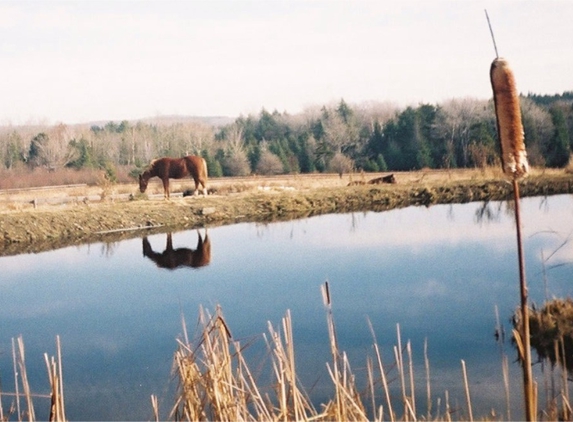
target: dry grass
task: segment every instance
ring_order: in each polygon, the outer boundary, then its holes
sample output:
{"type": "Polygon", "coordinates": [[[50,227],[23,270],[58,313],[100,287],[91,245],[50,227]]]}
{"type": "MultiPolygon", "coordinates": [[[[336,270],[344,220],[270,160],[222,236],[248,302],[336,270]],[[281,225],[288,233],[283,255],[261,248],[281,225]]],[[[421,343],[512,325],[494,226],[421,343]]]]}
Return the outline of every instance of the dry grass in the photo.
{"type": "MultiPolygon", "coordinates": [[[[201,307],[195,338],[190,341],[183,319],[183,338],[178,340],[179,346],[174,357],[174,366],[178,387],[173,406],[169,415],[169,420],[249,420],[280,421],[301,420],[412,421],[421,419],[439,421],[474,420],[470,390],[465,361],[461,362],[465,398],[465,409],[458,406],[455,411],[450,407],[448,390],[442,397],[433,397],[431,392],[430,367],[425,346],[426,392],[426,412],[419,412],[416,402],[421,398],[415,396],[415,376],[410,341],[403,345],[399,325],[397,325],[397,343],[393,349],[394,361],[383,364],[381,351],[371,325],[373,340],[373,356],[366,356],[367,379],[366,386],[359,388],[347,355],[339,349],[328,283],[324,283],[322,289],[326,312],[331,359],[326,365],[332,386],[332,397],[317,407],[299,381],[296,364],[291,315],[288,311],[278,327],[268,324],[268,335],[263,336],[267,351],[266,365],[261,365],[260,361],[249,363],[245,355],[246,346],[234,338],[220,308],[212,315],[201,307]],[[399,384],[390,392],[390,379],[399,384]]],[[[0,392],[0,421],[17,420],[36,420],[33,398],[50,398],[50,421],[66,421],[65,411],[61,346],[57,337],[57,357],[45,357],[51,389],[49,395],[33,394],[28,383],[23,339],[13,339],[14,393],[0,392]],[[11,398],[11,404],[7,410],[2,409],[2,401],[11,398]]],[[[538,320],[552,334],[562,319],[568,326],[543,343],[558,354],[551,368],[544,368],[545,386],[545,399],[543,409],[538,415],[541,420],[571,420],[572,415],[569,398],[567,369],[556,370],[570,351],[565,348],[564,338],[572,334],[570,328],[573,309],[573,299],[553,301],[539,311],[532,310],[532,325],[538,320]]],[[[151,405],[155,420],[159,420],[160,411],[157,396],[151,396],[151,405]]],[[[501,418],[492,415],[480,415],[480,419],[501,418]]],[[[504,382],[509,393],[508,379],[504,375],[504,382]]],[[[507,358],[501,363],[507,371],[507,358]]],[[[511,420],[508,402],[507,419],[511,420]]],[[[537,330],[532,327],[532,334],[537,335],[537,330]]]]}
{"type": "MultiPolygon", "coordinates": [[[[270,361],[271,382],[266,385],[260,385],[244,356],[244,346],[234,339],[219,307],[213,316],[201,308],[197,337],[190,342],[186,333],[184,339],[179,341],[179,348],[174,357],[179,386],[176,402],[169,418],[176,420],[318,420],[322,421],[339,420],[414,420],[425,417],[436,420],[450,420],[455,415],[450,410],[446,391],[445,401],[447,409],[443,412],[438,407],[435,414],[431,414],[431,405],[426,416],[417,414],[412,356],[410,342],[402,347],[399,325],[397,329],[398,344],[394,348],[395,361],[388,366],[399,373],[390,375],[382,362],[381,351],[374,337],[374,356],[367,358],[367,385],[361,392],[356,383],[356,379],[346,353],[339,348],[328,286],[327,282],[323,286],[323,296],[326,308],[331,356],[331,361],[326,364],[333,389],[332,398],[318,408],[314,406],[304,388],[300,385],[296,367],[291,317],[288,311],[278,329],[269,324],[269,338],[265,337],[270,361]],[[388,381],[389,377],[396,378],[400,384],[401,406],[396,407],[393,403],[388,381]],[[382,403],[378,403],[378,397],[384,398],[382,403]]],[[[472,412],[468,386],[466,377],[467,411],[458,411],[457,416],[462,420],[471,419],[472,412]]],[[[432,403],[429,375],[429,365],[426,355],[427,375],[427,402],[432,403]]]]}
{"type": "Polygon", "coordinates": [[[65,412],[62,367],[62,356],[59,335],[56,339],[57,347],[57,357],[48,357],[47,353],[44,356],[47,367],[51,390],[49,395],[37,394],[32,393],[28,379],[26,368],[25,349],[22,335],[16,339],[12,339],[12,352],[14,375],[14,393],[8,393],[0,390],[0,421],[9,421],[13,416],[19,421],[27,420],[35,422],[36,418],[34,403],[34,398],[49,398],[50,402],[50,408],[49,421],[66,421],[65,412]],[[11,403],[9,409],[5,411],[2,404],[2,396],[11,398],[11,403]]]}
{"type": "MultiPolygon", "coordinates": [[[[573,414],[570,403],[569,386],[570,375],[573,368],[573,298],[548,300],[540,309],[533,308],[529,309],[529,320],[532,348],[536,351],[539,361],[543,366],[545,400],[543,414],[546,420],[572,420],[573,414]]],[[[522,323],[520,312],[516,312],[513,319],[515,340],[518,350],[523,347],[519,335],[522,323]]]]}
{"type": "MultiPolygon", "coordinates": [[[[74,198],[81,203],[87,197],[91,202],[103,200],[127,200],[129,196],[139,197],[138,184],[127,176],[120,178],[121,183],[112,183],[105,178],[102,171],[78,171],[66,169],[55,172],[46,172],[41,170],[16,172],[0,171],[0,211],[11,211],[31,208],[32,201],[37,200],[39,207],[43,204],[57,204],[60,197],[64,203],[74,198]]],[[[345,175],[341,178],[335,174],[317,174],[237,177],[229,178],[211,178],[208,183],[209,193],[223,196],[252,193],[273,193],[280,194],[291,191],[303,192],[315,189],[342,188],[357,180],[369,180],[389,173],[355,173],[345,175]]],[[[394,172],[398,185],[403,186],[440,187],[459,182],[485,182],[501,178],[502,171],[497,166],[477,169],[433,170],[427,169],[411,172],[394,172]]],[[[188,179],[170,180],[171,192],[176,196],[193,187],[192,181],[188,179]]],[[[147,196],[163,198],[163,189],[160,179],[154,178],[149,181],[147,196]]],[[[531,177],[564,175],[563,169],[531,169],[531,177]]]]}
{"type": "Polygon", "coordinates": [[[565,172],[569,174],[573,174],[573,154],[572,154],[569,159],[567,166],[565,168],[565,172]]]}
{"type": "MultiPolygon", "coordinates": [[[[25,167],[14,169],[0,169],[0,190],[11,189],[19,189],[36,187],[57,186],[79,184],[84,184],[92,186],[101,184],[102,179],[106,178],[104,170],[98,169],[84,169],[78,170],[67,168],[62,168],[55,170],[50,170],[43,168],[37,168],[32,170],[25,167]]],[[[115,175],[118,183],[133,183],[133,179],[129,175],[129,168],[125,167],[115,167],[115,175]]]]}
{"type": "MultiPolygon", "coordinates": [[[[540,360],[547,360],[553,365],[560,365],[570,372],[573,372],[573,299],[569,298],[563,299],[555,299],[547,301],[540,310],[535,308],[530,309],[531,345],[536,351],[540,360]]],[[[514,323],[516,328],[520,327],[521,323],[520,319],[516,317],[514,323]]]]}

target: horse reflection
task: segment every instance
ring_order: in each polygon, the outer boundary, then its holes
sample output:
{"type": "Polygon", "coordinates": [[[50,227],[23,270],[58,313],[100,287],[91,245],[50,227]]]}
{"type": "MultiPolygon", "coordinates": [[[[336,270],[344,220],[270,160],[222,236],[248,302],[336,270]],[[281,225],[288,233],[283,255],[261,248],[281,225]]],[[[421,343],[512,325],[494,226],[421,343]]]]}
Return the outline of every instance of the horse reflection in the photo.
{"type": "Polygon", "coordinates": [[[174,249],[172,241],[172,233],[167,234],[166,248],[162,253],[156,252],[153,250],[147,237],[142,238],[143,248],[143,255],[153,261],[159,268],[166,268],[171,270],[182,267],[188,267],[197,268],[206,266],[210,263],[211,257],[211,244],[206,231],[204,239],[198,231],[198,242],[195,250],[187,248],[180,248],[174,249]]]}

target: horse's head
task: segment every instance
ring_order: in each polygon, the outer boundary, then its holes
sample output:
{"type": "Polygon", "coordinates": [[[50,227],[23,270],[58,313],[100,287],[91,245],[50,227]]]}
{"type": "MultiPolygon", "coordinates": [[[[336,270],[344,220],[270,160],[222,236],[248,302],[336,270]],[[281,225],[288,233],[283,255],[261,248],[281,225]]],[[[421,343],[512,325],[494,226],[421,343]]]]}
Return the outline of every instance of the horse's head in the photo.
{"type": "Polygon", "coordinates": [[[149,178],[148,172],[147,171],[139,175],[139,188],[141,193],[144,193],[146,189],[148,184],[149,178]]]}

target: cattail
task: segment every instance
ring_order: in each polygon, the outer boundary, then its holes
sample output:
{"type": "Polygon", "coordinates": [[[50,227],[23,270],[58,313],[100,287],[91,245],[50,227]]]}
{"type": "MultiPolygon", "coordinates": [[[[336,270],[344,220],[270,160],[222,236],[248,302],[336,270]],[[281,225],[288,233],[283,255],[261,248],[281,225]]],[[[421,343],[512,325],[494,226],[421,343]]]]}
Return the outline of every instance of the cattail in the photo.
{"type": "Polygon", "coordinates": [[[526,175],[529,169],[524,141],[524,132],[521,117],[519,98],[517,92],[513,73],[505,59],[501,58],[496,58],[492,63],[490,70],[490,77],[493,91],[499,142],[500,144],[503,171],[514,178],[519,178],[526,175]]]}

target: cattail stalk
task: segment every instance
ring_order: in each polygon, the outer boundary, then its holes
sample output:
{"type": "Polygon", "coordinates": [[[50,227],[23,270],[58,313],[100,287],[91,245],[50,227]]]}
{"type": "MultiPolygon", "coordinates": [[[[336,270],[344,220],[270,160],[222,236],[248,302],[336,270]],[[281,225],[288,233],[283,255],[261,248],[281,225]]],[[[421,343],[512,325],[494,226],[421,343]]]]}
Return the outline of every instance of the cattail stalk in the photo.
{"type": "Polygon", "coordinates": [[[513,184],[515,207],[515,215],[517,239],[520,286],[520,299],[522,326],[521,329],[521,336],[523,344],[522,367],[523,373],[524,393],[526,417],[527,421],[532,421],[536,419],[535,414],[535,404],[531,363],[530,336],[528,301],[528,292],[525,273],[525,263],[522,238],[521,229],[521,221],[519,199],[519,185],[514,177],[513,184]]]}
{"type": "Polygon", "coordinates": [[[525,415],[528,422],[535,419],[535,407],[531,366],[530,335],[528,308],[528,293],[525,274],[525,266],[521,230],[520,201],[518,179],[526,175],[529,170],[524,140],[524,134],[521,116],[519,98],[516,87],[514,75],[508,63],[505,59],[497,57],[492,63],[490,69],[490,76],[494,101],[499,142],[500,146],[503,171],[512,178],[514,195],[519,271],[522,326],[520,335],[523,343],[522,363],[525,407],[525,415]]]}

